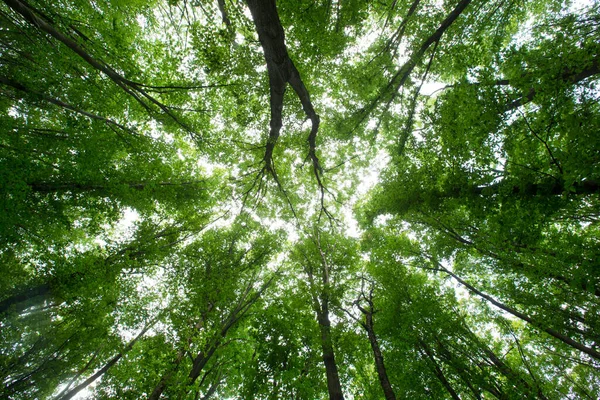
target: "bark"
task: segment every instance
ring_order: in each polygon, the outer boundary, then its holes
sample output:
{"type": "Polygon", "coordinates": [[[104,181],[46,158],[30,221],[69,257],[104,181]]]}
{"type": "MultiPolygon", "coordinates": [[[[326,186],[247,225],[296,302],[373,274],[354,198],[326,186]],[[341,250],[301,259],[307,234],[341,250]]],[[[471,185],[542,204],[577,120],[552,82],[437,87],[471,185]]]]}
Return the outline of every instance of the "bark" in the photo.
{"type": "Polygon", "coordinates": [[[494,299],[490,296],[480,291],[444,267],[438,264],[438,270],[446,273],[452,277],[468,289],[468,290],[491,303],[495,306],[505,311],[545,332],[566,344],[600,361],[600,352],[597,351],[583,344],[578,342],[567,336],[551,328],[546,327],[542,324],[527,315],[516,310],[494,299]]]}
{"type": "Polygon", "coordinates": [[[372,314],[366,315],[366,324],[368,337],[374,356],[376,368],[381,386],[386,400],[396,400],[396,397],[388,377],[384,361],[378,341],[373,328],[372,314]]]}
{"type": "Polygon", "coordinates": [[[388,377],[382,353],[379,344],[379,342],[374,330],[374,324],[373,315],[375,312],[372,299],[373,295],[373,288],[369,293],[368,297],[363,294],[361,295],[366,301],[369,307],[365,308],[360,305],[360,298],[354,303],[365,317],[365,321],[360,323],[363,328],[367,331],[367,335],[373,352],[375,364],[381,386],[386,400],[396,400],[396,397],[388,377]]]}
{"type": "Polygon", "coordinates": [[[75,387],[71,390],[62,396],[59,400],[67,400],[72,398],[99,378],[105,373],[113,366],[129,351],[130,351],[140,338],[155,324],[158,319],[156,319],[152,322],[147,324],[139,334],[135,338],[130,341],[124,349],[112,358],[99,370],[80,384],[75,387]]]}
{"type": "MultiPolygon", "coordinates": [[[[193,384],[197,379],[204,368],[215,352],[221,345],[221,340],[217,339],[214,343],[209,346],[205,351],[201,351],[194,360],[192,368],[188,376],[190,384],[193,384]]],[[[228,332],[225,332],[222,337],[228,332]]]]}
{"type": "Polygon", "coordinates": [[[343,400],[344,398],[339,377],[331,335],[331,324],[329,318],[329,313],[327,305],[322,308],[322,312],[318,316],[318,320],[321,336],[322,358],[325,366],[328,391],[330,400],[343,400]]]}
{"type": "Polygon", "coordinates": [[[275,0],[246,0],[254,22],[263,51],[268,71],[270,94],[270,130],[263,159],[266,171],[277,180],[273,162],[273,152],[280,134],[282,123],[283,100],[287,84],[292,87],[300,101],[305,115],[310,119],[312,126],[311,131],[307,140],[309,144],[309,152],[308,156],[312,161],[314,173],[321,185],[320,177],[321,169],[316,153],[316,140],[320,122],[320,118],[314,109],[308,92],[298,70],[289,56],[285,42],[285,36],[276,7],[275,0]]]}
{"type": "MultiPolygon", "coordinates": [[[[568,83],[575,84],[583,80],[600,73],[600,63],[598,59],[594,59],[591,65],[586,69],[576,72],[568,68],[563,71],[558,78],[558,79],[568,83]]],[[[507,105],[505,111],[510,111],[518,108],[525,104],[530,103],[539,92],[533,87],[528,90],[526,95],[512,102],[507,105]]],[[[509,85],[509,81],[505,80],[501,81],[509,85]]]]}
{"type": "Polygon", "coordinates": [[[24,290],[5,299],[0,302],[0,315],[4,314],[12,308],[14,308],[18,313],[23,311],[32,305],[32,301],[36,299],[36,303],[40,303],[52,294],[50,284],[45,283],[24,290]]]}
{"type": "MultiPolygon", "coordinates": [[[[329,317],[329,311],[330,269],[320,243],[320,236],[315,242],[318,249],[321,260],[320,266],[321,278],[321,285],[320,295],[317,295],[317,288],[314,277],[312,265],[305,269],[308,276],[313,303],[313,307],[316,313],[321,336],[321,341],[322,357],[326,371],[327,385],[330,400],[343,400],[344,398],[339,377],[331,333],[331,323],[329,317]]],[[[307,257],[307,261],[310,262],[307,257]]]]}

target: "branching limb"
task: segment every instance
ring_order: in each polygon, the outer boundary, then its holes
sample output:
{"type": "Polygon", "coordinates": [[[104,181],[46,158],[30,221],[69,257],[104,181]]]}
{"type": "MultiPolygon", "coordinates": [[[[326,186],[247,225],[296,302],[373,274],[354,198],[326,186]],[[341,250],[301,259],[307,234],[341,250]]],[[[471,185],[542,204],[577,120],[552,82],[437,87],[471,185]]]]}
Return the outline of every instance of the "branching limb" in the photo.
{"type": "Polygon", "coordinates": [[[62,43],[75,53],[91,66],[108,77],[126,93],[131,96],[145,109],[152,114],[153,110],[152,105],[157,107],[188,132],[194,134],[192,130],[187,124],[182,121],[164,104],[144,90],[141,85],[125,78],[114,69],[102,61],[95,58],[74,40],[61,32],[46,18],[40,17],[36,11],[31,8],[25,3],[19,0],[3,0],[12,10],[19,14],[27,21],[34,26],[62,43]]]}

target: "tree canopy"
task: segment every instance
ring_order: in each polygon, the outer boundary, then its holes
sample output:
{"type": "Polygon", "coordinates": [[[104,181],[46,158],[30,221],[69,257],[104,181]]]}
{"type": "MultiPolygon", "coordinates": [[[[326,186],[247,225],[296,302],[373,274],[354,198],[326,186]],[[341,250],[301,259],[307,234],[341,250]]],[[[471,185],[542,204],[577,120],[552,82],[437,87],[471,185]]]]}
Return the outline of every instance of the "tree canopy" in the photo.
{"type": "Polygon", "coordinates": [[[150,0],[73,1],[2,0],[0,10],[0,397],[10,399],[422,399],[598,399],[600,395],[600,6],[597,1],[541,0],[312,0],[150,0]]]}

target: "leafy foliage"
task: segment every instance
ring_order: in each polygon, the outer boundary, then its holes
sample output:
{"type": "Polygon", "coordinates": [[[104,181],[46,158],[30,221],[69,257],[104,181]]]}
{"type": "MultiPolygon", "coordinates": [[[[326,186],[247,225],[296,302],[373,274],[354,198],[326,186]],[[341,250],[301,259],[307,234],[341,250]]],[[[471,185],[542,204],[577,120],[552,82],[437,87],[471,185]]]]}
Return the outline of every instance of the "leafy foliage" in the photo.
{"type": "Polygon", "coordinates": [[[224,1],[70,1],[4,0],[0,6],[0,275],[0,397],[12,399],[131,398],[341,399],[346,398],[523,399],[600,398],[600,365],[600,213],[599,4],[553,0],[493,1],[224,1]]]}

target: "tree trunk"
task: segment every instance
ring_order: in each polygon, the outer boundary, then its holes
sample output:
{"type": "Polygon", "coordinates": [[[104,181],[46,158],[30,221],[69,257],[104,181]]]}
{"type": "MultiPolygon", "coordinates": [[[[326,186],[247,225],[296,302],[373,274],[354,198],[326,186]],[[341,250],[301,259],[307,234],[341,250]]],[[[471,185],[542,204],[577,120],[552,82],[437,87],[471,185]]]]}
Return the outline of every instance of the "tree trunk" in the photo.
{"type": "Polygon", "coordinates": [[[419,339],[419,344],[424,353],[430,361],[434,370],[435,375],[442,384],[450,394],[454,400],[461,400],[457,393],[452,387],[435,359],[428,345],[423,341],[419,339]]]}
{"type": "Polygon", "coordinates": [[[368,301],[370,308],[368,309],[361,307],[357,300],[356,304],[359,309],[365,316],[365,322],[361,324],[367,332],[368,337],[374,356],[375,364],[381,386],[386,400],[396,400],[395,394],[389,380],[381,351],[379,346],[378,339],[374,331],[373,313],[374,313],[372,301],[372,297],[366,301],[368,301]]]}
{"type": "Polygon", "coordinates": [[[328,391],[330,400],[343,400],[344,398],[339,377],[337,366],[335,359],[334,350],[331,335],[331,325],[327,306],[324,306],[322,312],[318,315],[318,319],[321,336],[322,358],[325,365],[328,391]]]}
{"type": "Polygon", "coordinates": [[[17,312],[21,312],[33,305],[32,302],[35,298],[36,304],[40,303],[45,299],[51,295],[51,287],[49,283],[45,283],[40,285],[29,288],[11,296],[5,299],[0,302],[0,316],[10,310],[8,309],[14,308],[17,312]]]}
{"type": "Polygon", "coordinates": [[[501,303],[475,288],[442,266],[438,264],[440,270],[448,274],[464,286],[471,292],[488,301],[497,307],[515,316],[520,319],[529,323],[561,341],[566,344],[600,361],[600,352],[597,351],[562,334],[554,329],[545,327],[537,321],[534,320],[530,317],[512,308],[501,303]]]}
{"type": "Polygon", "coordinates": [[[220,341],[219,340],[208,347],[209,348],[205,351],[200,352],[194,360],[192,368],[188,376],[190,385],[194,383],[200,375],[201,372],[213,355],[220,345],[220,341]]]}
{"type": "Polygon", "coordinates": [[[270,96],[270,109],[271,113],[269,138],[266,145],[264,158],[265,168],[277,180],[273,164],[273,151],[281,130],[282,124],[283,100],[287,84],[289,83],[301,102],[304,113],[310,119],[312,126],[308,139],[309,147],[309,156],[313,164],[313,169],[320,186],[321,184],[319,174],[321,169],[316,153],[316,139],[320,123],[320,119],[313,107],[309,93],[295,65],[289,56],[285,42],[285,34],[278,15],[275,0],[246,0],[252,16],[264,54],[269,78],[270,96]]]}
{"type": "Polygon", "coordinates": [[[154,325],[158,319],[156,319],[152,322],[148,323],[138,335],[128,343],[126,347],[120,352],[112,358],[98,371],[88,378],[83,382],[75,387],[60,398],[59,400],[68,400],[72,398],[95,381],[105,373],[123,357],[127,352],[131,350],[137,341],[154,325]]]}

